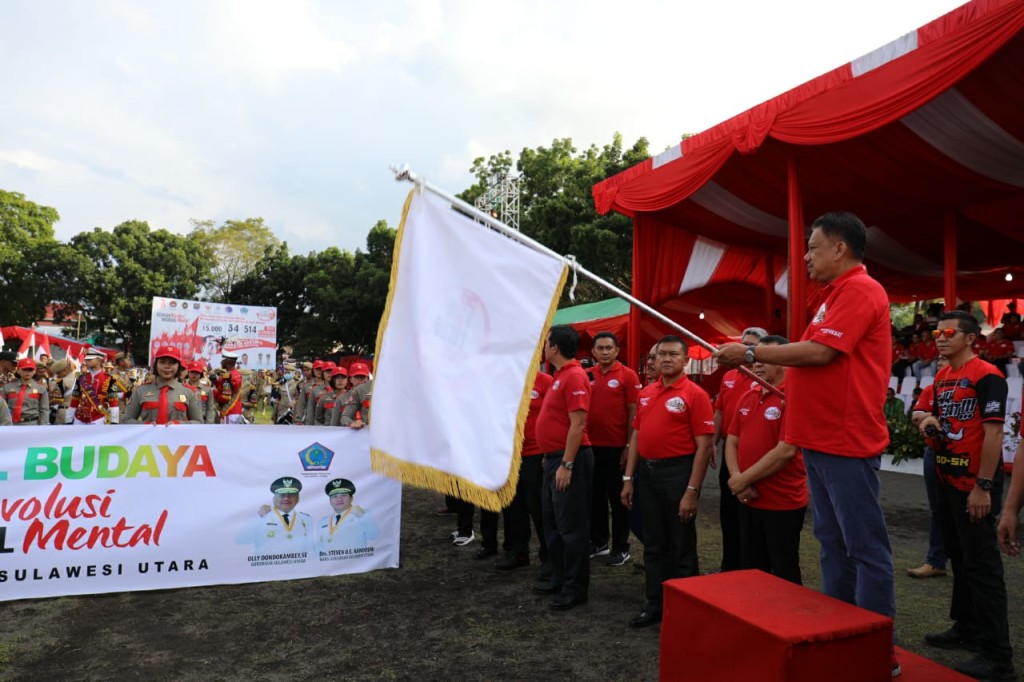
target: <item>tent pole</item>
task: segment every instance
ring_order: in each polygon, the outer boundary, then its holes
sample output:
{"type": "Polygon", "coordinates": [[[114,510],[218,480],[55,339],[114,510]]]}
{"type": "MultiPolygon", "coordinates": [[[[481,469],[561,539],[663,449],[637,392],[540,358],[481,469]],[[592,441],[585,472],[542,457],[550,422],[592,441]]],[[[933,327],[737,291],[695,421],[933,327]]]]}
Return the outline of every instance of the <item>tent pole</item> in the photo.
{"type": "MultiPolygon", "coordinates": [[[[627,352],[638,360],[638,374],[643,374],[646,370],[646,358],[647,350],[641,348],[640,332],[641,312],[639,308],[631,305],[627,330],[627,352]]],[[[638,280],[639,266],[639,255],[638,242],[640,235],[635,219],[633,225],[633,246],[631,272],[631,292],[635,297],[639,292],[638,280]]],[[[627,359],[631,356],[627,355],[627,359]]]]}
{"type": "Polygon", "coordinates": [[[956,213],[951,209],[947,209],[944,215],[944,297],[946,310],[954,310],[957,305],[957,256],[956,252],[957,244],[957,224],[956,213]]]}
{"type": "Polygon", "coordinates": [[[775,280],[774,261],[773,256],[770,252],[766,252],[764,257],[766,278],[765,295],[765,321],[764,328],[771,333],[780,331],[774,328],[774,298],[775,280]]]}
{"type": "MultiPolygon", "coordinates": [[[[574,273],[585,277],[670,327],[694,343],[712,352],[718,349],[708,342],[670,318],[611,283],[584,268],[571,256],[563,256],[462,200],[433,185],[407,168],[391,166],[396,180],[412,182],[419,188],[429,191],[450,203],[461,212],[505,235],[539,252],[563,261],[572,269],[574,273]]],[[[742,365],[739,371],[778,395],[782,395],[778,389],[742,365]]]]}
{"type": "Polygon", "coordinates": [[[806,281],[807,275],[803,260],[805,255],[804,246],[805,241],[803,208],[801,199],[796,159],[791,154],[787,159],[789,230],[788,258],[789,264],[789,339],[800,339],[806,324],[806,281]]]}

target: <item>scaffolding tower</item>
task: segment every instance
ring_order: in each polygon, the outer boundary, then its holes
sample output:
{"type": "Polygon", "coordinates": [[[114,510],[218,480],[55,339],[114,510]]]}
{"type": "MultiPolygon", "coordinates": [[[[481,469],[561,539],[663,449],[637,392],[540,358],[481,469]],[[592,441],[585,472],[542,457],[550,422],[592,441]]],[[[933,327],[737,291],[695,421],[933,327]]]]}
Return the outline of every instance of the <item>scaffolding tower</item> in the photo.
{"type": "Polygon", "coordinates": [[[475,201],[475,207],[516,230],[520,230],[520,184],[521,176],[510,174],[503,174],[494,176],[487,191],[475,201]]]}

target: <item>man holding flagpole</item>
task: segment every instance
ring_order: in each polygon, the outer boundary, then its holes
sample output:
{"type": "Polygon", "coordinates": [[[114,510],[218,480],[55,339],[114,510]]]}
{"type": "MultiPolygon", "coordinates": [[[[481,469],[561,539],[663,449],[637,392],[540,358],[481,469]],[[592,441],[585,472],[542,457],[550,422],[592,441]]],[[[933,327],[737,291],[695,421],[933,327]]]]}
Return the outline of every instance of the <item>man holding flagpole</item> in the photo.
{"type": "Polygon", "coordinates": [[[578,345],[577,332],[566,324],[550,328],[544,350],[545,360],[555,367],[554,381],[543,402],[536,426],[536,436],[540,450],[544,453],[544,470],[542,500],[545,538],[552,567],[551,580],[540,580],[535,587],[536,591],[555,595],[549,605],[554,610],[567,610],[588,601],[590,557],[590,505],[594,460],[586,430],[587,413],[590,406],[590,383],[586,373],[575,358],[578,345]]]}

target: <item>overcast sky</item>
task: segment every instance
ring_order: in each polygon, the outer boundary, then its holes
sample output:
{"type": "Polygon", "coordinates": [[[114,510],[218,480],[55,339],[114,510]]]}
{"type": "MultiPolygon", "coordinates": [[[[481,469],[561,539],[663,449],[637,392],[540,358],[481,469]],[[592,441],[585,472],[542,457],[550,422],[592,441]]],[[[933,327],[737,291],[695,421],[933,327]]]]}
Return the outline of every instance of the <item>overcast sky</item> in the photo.
{"type": "Polygon", "coordinates": [[[475,157],[549,144],[554,138],[571,137],[579,148],[608,143],[618,130],[628,145],[645,135],[655,153],[677,142],[683,132],[699,132],[785,90],[863,54],[964,3],[959,0],[736,0],[719,2],[554,0],[505,2],[412,0],[367,2],[315,0],[0,0],[0,187],[59,210],[58,239],[83,231],[136,218],[181,234],[190,230],[189,218],[222,220],[262,217],[295,254],[334,246],[355,250],[378,218],[397,226],[408,185],[396,183],[387,166],[399,161],[455,194],[473,183],[468,170],[475,157]]]}

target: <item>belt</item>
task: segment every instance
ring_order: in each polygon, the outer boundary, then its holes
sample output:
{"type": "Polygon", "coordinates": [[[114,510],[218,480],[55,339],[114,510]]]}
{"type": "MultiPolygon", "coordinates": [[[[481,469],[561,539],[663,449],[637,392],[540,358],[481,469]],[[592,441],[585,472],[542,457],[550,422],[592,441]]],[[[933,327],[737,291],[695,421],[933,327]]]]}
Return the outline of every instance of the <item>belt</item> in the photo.
{"type": "Polygon", "coordinates": [[[649,469],[656,469],[680,465],[684,463],[687,458],[693,458],[693,454],[681,455],[664,458],[650,459],[644,459],[643,461],[649,469]]]}
{"type": "Polygon", "coordinates": [[[564,450],[557,451],[545,453],[541,454],[545,461],[552,459],[562,459],[564,454],[564,450]]]}

